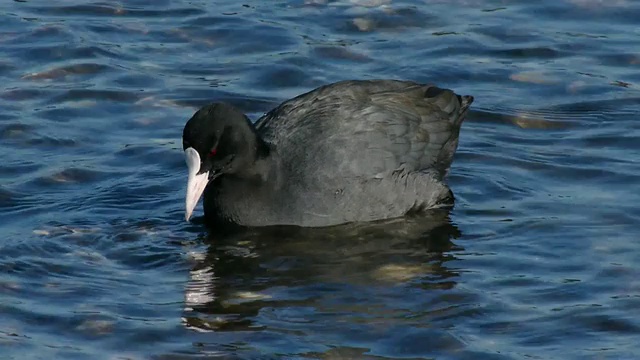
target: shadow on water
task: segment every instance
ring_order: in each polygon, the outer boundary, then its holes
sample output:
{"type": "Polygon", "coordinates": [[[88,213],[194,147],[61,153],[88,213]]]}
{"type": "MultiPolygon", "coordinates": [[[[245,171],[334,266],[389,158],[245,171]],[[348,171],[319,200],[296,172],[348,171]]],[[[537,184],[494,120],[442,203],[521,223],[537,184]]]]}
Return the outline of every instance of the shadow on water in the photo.
{"type": "Polygon", "coordinates": [[[467,292],[456,290],[458,271],[446,263],[457,260],[453,253],[464,250],[453,242],[462,232],[450,221],[449,210],[439,209],[420,216],[365,224],[352,224],[316,229],[289,227],[275,227],[249,230],[220,238],[212,233],[206,238],[207,249],[195,259],[185,291],[185,306],[183,325],[190,330],[209,333],[198,346],[197,352],[220,351],[246,354],[257,353],[276,344],[276,352],[285,351],[290,356],[343,356],[361,358],[365,355],[390,356],[419,354],[427,349],[462,350],[465,346],[438,323],[449,323],[459,316],[469,316],[468,304],[473,302],[467,292]]]}
{"type": "MultiPolygon", "coordinates": [[[[303,308],[308,309],[296,315],[299,322],[316,321],[303,313],[312,308],[316,319],[321,312],[326,317],[366,309],[374,312],[367,315],[373,320],[387,311],[397,311],[390,307],[384,311],[384,297],[369,296],[371,291],[384,293],[387,288],[401,285],[427,290],[439,289],[444,290],[455,287],[456,271],[447,268],[446,263],[456,258],[450,253],[461,249],[451,241],[462,234],[451,221],[448,210],[435,210],[423,216],[364,224],[352,224],[316,229],[289,227],[274,227],[248,230],[219,238],[212,232],[207,239],[209,249],[196,260],[191,273],[191,279],[186,289],[186,314],[184,321],[185,327],[206,331],[241,331],[271,328],[269,321],[263,321],[263,311],[285,311],[293,314],[303,308]],[[372,309],[379,306],[379,312],[372,309]]],[[[358,323],[363,318],[353,317],[342,321],[358,323]]],[[[284,332],[287,326],[281,323],[278,327],[284,332]]]]}

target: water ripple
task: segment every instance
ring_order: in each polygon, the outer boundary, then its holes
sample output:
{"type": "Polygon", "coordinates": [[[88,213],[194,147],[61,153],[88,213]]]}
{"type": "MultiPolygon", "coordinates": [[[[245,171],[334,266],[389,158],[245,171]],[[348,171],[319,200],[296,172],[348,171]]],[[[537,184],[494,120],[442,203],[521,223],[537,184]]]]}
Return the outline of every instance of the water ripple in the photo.
{"type": "Polygon", "coordinates": [[[48,3],[9,1],[0,4],[4,17],[0,36],[0,148],[5,156],[0,166],[0,222],[4,236],[0,246],[0,346],[7,358],[197,358],[201,357],[518,359],[523,358],[638,358],[637,341],[640,323],[633,315],[640,306],[638,232],[640,196],[638,162],[640,154],[637,36],[638,3],[630,0],[570,0],[527,2],[460,0],[395,1],[391,0],[245,2],[207,2],[130,0],[118,3],[68,0],[48,3]],[[333,80],[388,77],[437,83],[477,97],[461,133],[460,147],[448,179],[457,199],[454,209],[416,218],[319,230],[277,227],[230,235],[203,228],[201,217],[188,224],[183,218],[185,169],[179,140],[184,122],[199,107],[214,100],[230,102],[255,119],[282,101],[333,80]]]}

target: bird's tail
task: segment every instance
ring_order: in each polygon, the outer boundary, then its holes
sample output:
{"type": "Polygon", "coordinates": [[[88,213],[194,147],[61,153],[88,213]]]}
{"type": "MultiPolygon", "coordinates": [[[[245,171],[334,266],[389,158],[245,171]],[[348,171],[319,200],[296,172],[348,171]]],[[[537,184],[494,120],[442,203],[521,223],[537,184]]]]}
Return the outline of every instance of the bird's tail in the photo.
{"type": "Polygon", "coordinates": [[[443,144],[437,156],[436,165],[442,171],[443,177],[448,170],[452,162],[454,154],[457,149],[460,129],[471,104],[475,99],[470,95],[461,96],[450,90],[439,88],[435,86],[430,86],[425,93],[425,98],[429,98],[431,102],[436,104],[441,110],[449,115],[449,120],[450,126],[448,130],[447,139],[440,143],[443,144]]]}
{"type": "Polygon", "coordinates": [[[443,89],[436,86],[430,86],[425,92],[425,98],[430,99],[432,103],[436,104],[443,111],[450,114],[450,118],[452,125],[460,127],[468,110],[474,99],[472,96],[467,95],[461,96],[448,89],[443,89]]]}

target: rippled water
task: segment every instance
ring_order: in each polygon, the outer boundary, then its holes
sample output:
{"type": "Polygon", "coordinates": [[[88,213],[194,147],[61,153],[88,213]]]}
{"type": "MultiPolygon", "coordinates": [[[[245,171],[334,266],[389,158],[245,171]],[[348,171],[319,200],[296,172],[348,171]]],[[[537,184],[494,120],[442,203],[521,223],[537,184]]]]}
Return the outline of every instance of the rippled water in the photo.
{"type": "Polygon", "coordinates": [[[477,0],[226,1],[142,0],[111,2],[9,0],[0,3],[0,150],[3,154],[0,170],[0,359],[122,359],[253,358],[640,359],[640,242],[640,92],[640,2],[632,0],[481,1],[477,0]],[[276,228],[223,237],[182,219],[186,173],[180,142],[182,127],[196,108],[213,99],[233,102],[255,118],[287,98],[322,84],[349,78],[400,78],[436,83],[476,97],[449,179],[458,202],[451,212],[434,212],[429,218],[326,229],[276,228]]]}

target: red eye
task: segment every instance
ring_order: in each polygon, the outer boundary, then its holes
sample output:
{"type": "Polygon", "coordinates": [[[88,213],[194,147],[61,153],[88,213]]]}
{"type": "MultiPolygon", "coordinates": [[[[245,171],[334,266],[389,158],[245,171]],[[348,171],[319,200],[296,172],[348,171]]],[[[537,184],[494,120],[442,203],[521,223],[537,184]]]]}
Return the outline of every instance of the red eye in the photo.
{"type": "Polygon", "coordinates": [[[212,157],[216,155],[217,153],[217,148],[215,148],[211,150],[209,154],[210,157],[212,157]]]}

